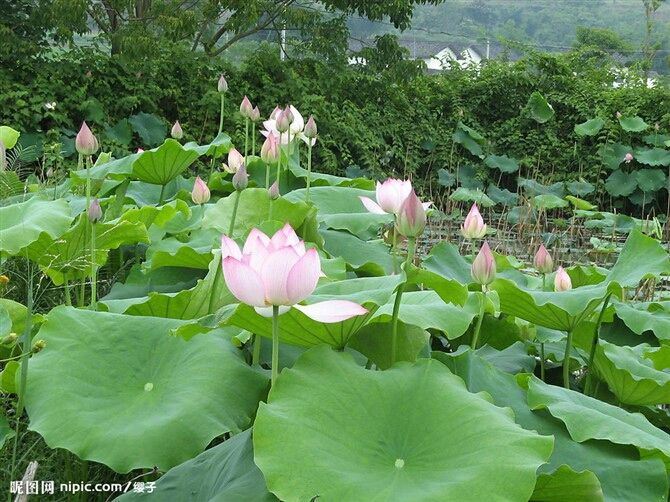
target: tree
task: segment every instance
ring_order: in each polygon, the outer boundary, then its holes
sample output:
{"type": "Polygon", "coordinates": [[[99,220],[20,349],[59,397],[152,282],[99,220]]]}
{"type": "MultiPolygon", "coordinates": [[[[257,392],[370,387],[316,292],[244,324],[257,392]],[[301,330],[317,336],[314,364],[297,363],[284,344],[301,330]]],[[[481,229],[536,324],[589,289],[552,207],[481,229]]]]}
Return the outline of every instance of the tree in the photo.
{"type": "Polygon", "coordinates": [[[666,0],[642,0],[645,8],[645,39],[643,49],[645,57],[645,68],[648,72],[652,66],[657,47],[652,42],[652,35],[655,13],[666,0]]]}
{"type": "Polygon", "coordinates": [[[594,48],[607,53],[612,54],[618,52],[624,53],[633,50],[632,45],[627,42],[617,33],[612,30],[604,28],[588,27],[579,26],[576,30],[576,38],[574,46],[578,49],[594,48]]]}

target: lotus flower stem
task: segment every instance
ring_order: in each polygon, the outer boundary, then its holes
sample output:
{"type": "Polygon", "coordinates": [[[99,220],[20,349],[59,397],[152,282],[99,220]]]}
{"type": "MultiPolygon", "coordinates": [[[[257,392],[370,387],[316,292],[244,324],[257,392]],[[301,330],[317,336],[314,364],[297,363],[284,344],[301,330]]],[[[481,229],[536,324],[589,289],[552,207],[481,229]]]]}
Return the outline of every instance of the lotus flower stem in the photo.
{"type": "MultiPolygon", "coordinates": [[[[404,283],[399,285],[393,307],[392,320],[391,356],[391,366],[396,362],[397,350],[398,316],[402,297],[404,289],[404,283]]],[[[412,236],[407,238],[408,246],[407,255],[405,263],[406,267],[413,262],[416,240],[412,236]]]]}
{"type": "Polygon", "coordinates": [[[245,145],[244,156],[245,162],[248,155],[248,150],[249,130],[249,118],[245,116],[245,145]]]}
{"type": "Polygon", "coordinates": [[[544,382],[545,380],[545,346],[544,342],[540,342],[540,376],[542,381],[544,382]]]}
{"type": "Polygon", "coordinates": [[[480,302],[480,308],[479,315],[475,329],[473,335],[471,346],[473,350],[476,350],[481,328],[483,320],[485,314],[486,298],[486,287],[484,284],[482,287],[482,294],[480,302]]]}
{"type": "Polygon", "coordinates": [[[393,234],[392,241],[392,252],[393,270],[394,274],[398,274],[397,253],[397,232],[395,224],[394,223],[392,230],[393,234]]]}
{"type": "Polygon", "coordinates": [[[258,335],[254,335],[253,342],[252,365],[256,366],[260,365],[260,354],[262,342],[262,337],[258,335]]]}
{"type": "Polygon", "coordinates": [[[570,389],[570,384],[569,380],[570,372],[570,356],[572,343],[572,339],[573,333],[570,329],[567,333],[567,338],[566,342],[564,358],[563,363],[563,384],[565,389],[570,389]]]}
{"type": "Polygon", "coordinates": [[[593,338],[591,346],[584,389],[584,393],[587,395],[592,395],[591,393],[593,369],[595,354],[599,338],[599,332],[605,312],[608,306],[611,296],[611,292],[605,299],[597,320],[594,330],[593,338]]]}
{"type": "Polygon", "coordinates": [[[219,127],[217,136],[221,134],[223,130],[223,123],[224,111],[225,93],[221,93],[220,115],[219,127]]]}
{"type": "Polygon", "coordinates": [[[160,192],[158,205],[160,206],[163,205],[164,201],[164,197],[165,185],[161,185],[161,189],[160,192]]]}
{"type": "Polygon", "coordinates": [[[271,378],[271,386],[274,386],[278,375],[279,355],[279,318],[278,320],[279,312],[279,306],[273,305],[272,310],[272,355],[271,378]]]}
{"type": "Polygon", "coordinates": [[[232,213],[230,225],[228,234],[231,238],[232,237],[234,229],[236,217],[238,209],[240,197],[240,190],[236,190],[235,195],[235,200],[233,208],[233,213],[232,213]]]}
{"type": "Polygon", "coordinates": [[[97,303],[96,299],[97,291],[97,265],[95,260],[96,238],[96,223],[91,223],[91,246],[90,250],[91,266],[91,303],[90,305],[93,310],[97,310],[97,303]]]}
{"type": "Polygon", "coordinates": [[[312,155],[312,147],[311,140],[309,140],[308,147],[308,172],[306,190],[306,201],[309,205],[310,201],[310,193],[311,177],[312,155]]]}
{"type": "Polygon", "coordinates": [[[69,279],[65,278],[64,281],[65,299],[67,307],[68,306],[72,306],[71,292],[70,288],[69,279]]]}
{"type": "Polygon", "coordinates": [[[252,133],[251,137],[252,143],[252,156],[256,155],[255,154],[255,142],[256,126],[255,122],[252,122],[252,133]]]}

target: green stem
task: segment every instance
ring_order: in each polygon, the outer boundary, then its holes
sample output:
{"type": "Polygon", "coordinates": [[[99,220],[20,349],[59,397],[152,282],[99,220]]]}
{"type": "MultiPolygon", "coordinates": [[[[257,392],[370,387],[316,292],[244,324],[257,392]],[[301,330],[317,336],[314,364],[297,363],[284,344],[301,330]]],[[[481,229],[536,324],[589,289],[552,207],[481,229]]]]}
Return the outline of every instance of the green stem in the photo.
{"type": "MultiPolygon", "coordinates": [[[[397,353],[398,323],[399,310],[404,289],[405,283],[403,283],[398,286],[394,303],[392,317],[391,357],[391,366],[396,362],[397,353]]],[[[406,261],[406,267],[411,263],[414,257],[415,247],[415,238],[408,237],[408,249],[406,261]]]]}
{"type": "Polygon", "coordinates": [[[611,292],[605,299],[595,326],[593,338],[590,352],[584,389],[584,393],[591,396],[590,392],[592,384],[593,367],[596,350],[599,338],[599,330],[603,320],[605,312],[608,306],[609,301],[611,297],[611,292]]]}
{"type": "Polygon", "coordinates": [[[223,130],[223,126],[224,108],[225,94],[221,93],[220,115],[219,127],[217,136],[221,134],[223,130]]]}
{"type": "Polygon", "coordinates": [[[540,373],[541,379],[544,383],[545,379],[545,349],[544,342],[540,342],[540,373]]]}
{"type": "Polygon", "coordinates": [[[70,289],[69,279],[65,278],[64,280],[65,298],[67,307],[68,306],[72,306],[71,290],[70,289]]]}
{"type": "Polygon", "coordinates": [[[95,261],[96,237],[96,224],[91,222],[91,247],[90,251],[91,263],[91,308],[96,311],[97,305],[97,265],[95,261]]]}
{"type": "Polygon", "coordinates": [[[161,188],[159,197],[159,201],[158,205],[160,206],[163,205],[164,201],[164,193],[166,185],[161,185],[161,188]]]}
{"type": "Polygon", "coordinates": [[[79,307],[83,307],[84,306],[85,296],[85,290],[86,280],[84,277],[80,283],[79,296],[77,300],[79,300],[77,302],[79,307]]]}
{"type": "Polygon", "coordinates": [[[236,217],[238,209],[241,191],[237,189],[236,193],[232,216],[229,229],[228,236],[232,238],[233,233],[235,224],[236,217]]]}
{"type": "Polygon", "coordinates": [[[570,356],[572,344],[572,329],[567,332],[567,338],[566,342],[564,358],[563,363],[563,384],[566,389],[570,389],[569,374],[570,376],[570,356]]]}
{"type": "Polygon", "coordinates": [[[266,190],[269,190],[270,184],[270,167],[269,163],[266,163],[265,183],[265,186],[266,190]]]}
{"type": "Polygon", "coordinates": [[[306,188],[306,201],[309,205],[310,201],[310,194],[311,174],[312,154],[312,150],[311,139],[308,138],[308,172],[306,188]]]}
{"type": "Polygon", "coordinates": [[[259,335],[254,335],[253,344],[252,365],[256,366],[260,365],[260,356],[262,341],[262,337],[259,335]]]}
{"type": "Polygon", "coordinates": [[[278,374],[279,356],[279,328],[278,330],[279,320],[278,318],[279,314],[279,306],[273,306],[272,323],[272,355],[271,378],[271,385],[273,388],[277,378],[278,374]]]}
{"type": "Polygon", "coordinates": [[[394,274],[398,274],[398,265],[397,261],[398,256],[397,247],[397,232],[395,224],[394,223],[392,230],[393,234],[392,241],[392,254],[393,268],[394,274]]]}
{"type": "MultiPolygon", "coordinates": [[[[215,294],[215,289],[213,289],[210,295],[207,314],[213,314],[215,302],[216,295],[215,294]]],[[[213,283],[215,288],[219,282],[222,270],[222,262],[219,257],[219,262],[216,269],[213,283]]]]}
{"type": "Polygon", "coordinates": [[[252,141],[252,156],[256,155],[255,154],[255,143],[256,125],[254,121],[252,124],[252,133],[251,137],[252,141]]]}
{"type": "Polygon", "coordinates": [[[543,273],[542,276],[542,291],[545,291],[546,289],[546,274],[543,273]]]}
{"type": "Polygon", "coordinates": [[[246,164],[246,159],[248,154],[248,150],[249,130],[249,118],[245,116],[245,147],[244,156],[245,162],[246,164]]]}
{"type": "Polygon", "coordinates": [[[485,312],[486,298],[486,290],[484,285],[482,289],[482,294],[480,304],[480,308],[479,315],[473,336],[471,344],[472,349],[474,350],[477,348],[477,344],[485,312]]]}

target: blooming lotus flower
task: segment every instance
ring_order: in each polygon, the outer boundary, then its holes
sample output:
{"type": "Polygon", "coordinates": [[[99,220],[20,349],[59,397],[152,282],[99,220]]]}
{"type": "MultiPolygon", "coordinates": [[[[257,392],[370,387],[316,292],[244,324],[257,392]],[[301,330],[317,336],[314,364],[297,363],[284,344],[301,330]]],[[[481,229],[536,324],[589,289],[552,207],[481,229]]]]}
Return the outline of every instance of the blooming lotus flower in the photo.
{"type": "Polygon", "coordinates": [[[400,234],[406,237],[416,237],[422,233],[426,225],[426,210],[412,189],[410,193],[405,199],[398,212],[396,220],[396,228],[400,234]]]}
{"type": "Polygon", "coordinates": [[[250,101],[246,95],[245,95],[240,105],[239,109],[240,113],[243,117],[250,118],[253,111],[253,107],[250,101]]]}
{"type": "Polygon", "coordinates": [[[268,193],[269,196],[271,200],[275,200],[279,198],[280,196],[279,186],[277,181],[275,181],[270,187],[268,193]]]}
{"type": "Polygon", "coordinates": [[[228,85],[224,75],[222,74],[221,73],[219,80],[218,79],[217,89],[219,93],[226,93],[228,90],[228,85]]]}
{"type": "Polygon", "coordinates": [[[183,138],[183,131],[181,126],[178,120],[177,119],[171,129],[171,137],[178,140],[183,138]]]}
{"type": "Polygon", "coordinates": [[[301,137],[305,125],[303,117],[297,109],[292,104],[283,110],[278,107],[273,111],[269,119],[263,122],[264,130],[260,131],[264,136],[275,135],[281,144],[287,144],[289,139],[287,133],[290,129],[291,140],[297,137],[301,137]]]}
{"type": "Polygon", "coordinates": [[[75,144],[76,151],[83,156],[90,156],[96,153],[99,147],[97,139],[93,134],[86,122],[83,122],[78,134],[76,135],[75,144]]]}
{"type": "Polygon", "coordinates": [[[88,208],[87,213],[88,218],[91,223],[95,223],[101,220],[103,215],[101,207],[99,202],[97,198],[93,198],[88,208]]]}
{"type": "Polygon", "coordinates": [[[280,315],[293,307],[316,321],[327,323],[338,322],[367,313],[367,309],[353,302],[340,300],[325,301],[309,305],[298,305],[313,292],[321,275],[320,258],[315,248],[307,250],[290,225],[287,224],[270,238],[258,229],[252,229],[247,238],[242,251],[232,239],[223,234],[221,243],[223,272],[226,285],[233,295],[241,302],[254,307],[259,314],[267,317],[271,315],[272,306],[280,306],[280,315]]]}
{"type": "Polygon", "coordinates": [[[631,163],[634,158],[633,154],[629,152],[625,154],[624,161],[624,162],[628,164],[631,163]]]}
{"type": "Polygon", "coordinates": [[[247,172],[244,162],[239,168],[232,178],[232,183],[234,188],[239,191],[244,190],[248,185],[249,178],[247,172]]]}
{"type": "Polygon", "coordinates": [[[278,161],[280,157],[280,153],[278,141],[273,134],[268,135],[261,148],[261,158],[264,162],[269,163],[273,163],[278,161]]]}
{"type": "MultiPolygon", "coordinates": [[[[412,191],[411,181],[394,179],[389,178],[382,183],[377,182],[376,187],[376,202],[369,198],[360,196],[359,197],[365,207],[369,212],[377,214],[397,214],[402,204],[412,191]]],[[[424,209],[428,209],[432,202],[423,203],[424,209]]]]}
{"type": "Polygon", "coordinates": [[[192,200],[194,203],[199,205],[204,204],[210,200],[210,191],[207,186],[205,182],[197,175],[194,185],[193,189],[191,193],[192,200]]]}
{"type": "Polygon", "coordinates": [[[223,164],[223,167],[226,172],[232,173],[236,173],[239,169],[244,163],[244,157],[237,149],[233,148],[228,152],[228,164],[223,164]]]}
{"type": "Polygon", "coordinates": [[[487,227],[479,211],[477,204],[475,202],[472,206],[461,227],[461,234],[467,239],[478,239],[484,237],[486,234],[487,227]]]}
{"type": "Polygon", "coordinates": [[[481,247],[479,252],[473,261],[471,268],[471,275],[474,281],[482,285],[488,285],[495,279],[496,271],[496,261],[486,240],[481,247]]]}
{"type": "Polygon", "coordinates": [[[541,244],[536,253],[534,257],[533,263],[536,270],[542,274],[550,273],[553,269],[553,260],[550,254],[545,247],[544,244],[541,244]]]}
{"type": "Polygon", "coordinates": [[[554,290],[558,292],[563,291],[567,291],[572,289],[572,283],[570,277],[567,272],[562,268],[564,267],[559,267],[556,273],[554,280],[554,290]]]}

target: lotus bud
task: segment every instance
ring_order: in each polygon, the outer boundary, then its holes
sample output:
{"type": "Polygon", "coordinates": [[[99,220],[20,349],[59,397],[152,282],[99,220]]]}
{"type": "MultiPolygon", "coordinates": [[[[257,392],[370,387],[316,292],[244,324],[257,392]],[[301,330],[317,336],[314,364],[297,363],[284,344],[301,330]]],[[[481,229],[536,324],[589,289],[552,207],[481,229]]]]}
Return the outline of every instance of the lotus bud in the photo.
{"type": "Polygon", "coordinates": [[[481,247],[479,252],[473,261],[471,268],[471,276],[476,283],[483,285],[488,285],[495,279],[496,271],[496,261],[486,240],[481,247]]]}
{"type": "Polygon", "coordinates": [[[406,237],[416,237],[422,234],[426,224],[426,212],[423,205],[418,198],[413,189],[401,205],[396,218],[396,227],[399,233],[406,237]]]}
{"type": "Polygon", "coordinates": [[[478,239],[483,237],[486,235],[487,227],[480,213],[476,204],[473,204],[461,228],[462,235],[467,239],[478,239]]]}
{"type": "Polygon", "coordinates": [[[96,223],[102,219],[103,215],[101,205],[100,207],[99,199],[95,198],[91,200],[87,213],[88,218],[91,223],[96,223]]]}
{"type": "Polygon", "coordinates": [[[239,191],[244,190],[248,185],[249,178],[247,172],[246,167],[243,163],[234,175],[233,174],[232,183],[234,188],[239,191]]]}
{"type": "Polygon", "coordinates": [[[244,163],[244,158],[240,152],[237,149],[233,148],[228,152],[228,164],[223,164],[223,167],[226,172],[232,173],[236,173],[239,169],[244,163]]]}
{"type": "Polygon", "coordinates": [[[289,123],[289,125],[294,122],[295,118],[295,117],[292,110],[290,105],[284,109],[284,113],[286,116],[289,123]]]}
{"type": "Polygon", "coordinates": [[[535,268],[539,273],[544,274],[550,273],[553,269],[553,260],[550,254],[545,247],[544,244],[541,244],[536,253],[534,257],[533,263],[535,268]]]}
{"type": "Polygon", "coordinates": [[[290,125],[290,121],[285,109],[277,115],[276,122],[276,127],[279,132],[283,134],[289,130],[290,125]]]}
{"type": "Polygon", "coordinates": [[[276,106],[275,108],[270,115],[269,119],[274,120],[276,120],[279,114],[282,110],[279,106],[276,106]]]}
{"type": "Polygon", "coordinates": [[[554,281],[554,290],[558,292],[563,291],[568,291],[572,289],[572,283],[570,277],[567,272],[562,268],[564,267],[559,267],[556,273],[554,281]]]}
{"type": "Polygon", "coordinates": [[[250,119],[253,112],[253,107],[250,101],[246,95],[245,95],[240,105],[239,111],[242,116],[250,119]]]}
{"type": "Polygon", "coordinates": [[[1,276],[0,274],[0,286],[4,286],[8,284],[10,281],[9,277],[6,275],[2,274],[1,276]]]}
{"type": "Polygon", "coordinates": [[[18,338],[18,334],[13,332],[8,335],[0,339],[0,344],[5,345],[10,345],[16,342],[18,338]]]}
{"type": "Polygon", "coordinates": [[[633,154],[629,152],[625,154],[624,161],[624,162],[628,164],[631,163],[634,158],[633,154]]]}
{"type": "Polygon", "coordinates": [[[37,353],[41,351],[46,347],[47,343],[44,339],[38,339],[33,345],[32,349],[32,353],[37,353]]]}
{"type": "Polygon", "coordinates": [[[617,111],[616,114],[617,119],[621,120],[619,119],[621,119],[623,115],[622,116],[621,112],[617,111]]]}
{"type": "Polygon", "coordinates": [[[314,120],[313,116],[310,116],[306,124],[305,123],[304,134],[308,139],[313,139],[317,137],[317,126],[314,120]]]}
{"type": "Polygon", "coordinates": [[[191,198],[194,203],[199,205],[204,204],[210,200],[210,191],[205,182],[197,175],[191,194],[191,198]]]}
{"type": "Polygon", "coordinates": [[[277,181],[276,181],[270,186],[269,191],[269,198],[272,200],[277,200],[280,196],[279,186],[277,181]]]}
{"type": "Polygon", "coordinates": [[[257,106],[252,110],[250,118],[253,122],[257,122],[260,120],[260,116],[261,117],[259,108],[257,106]]]}
{"type": "Polygon", "coordinates": [[[172,127],[171,132],[171,137],[175,139],[179,140],[183,138],[183,131],[181,126],[178,120],[177,120],[172,127]]]}
{"type": "Polygon", "coordinates": [[[261,159],[266,163],[274,163],[278,161],[280,156],[279,145],[277,140],[273,134],[269,134],[263,144],[261,148],[261,159]]]}
{"type": "Polygon", "coordinates": [[[99,147],[97,139],[93,134],[86,122],[83,122],[75,140],[75,147],[77,152],[81,155],[86,156],[90,156],[96,153],[99,147]]]}
{"type": "Polygon", "coordinates": [[[218,79],[217,89],[219,93],[226,93],[228,90],[228,85],[224,75],[222,74],[221,73],[219,80],[218,79]]]}
{"type": "Polygon", "coordinates": [[[144,151],[144,149],[140,147],[138,147],[136,153],[139,154],[143,153],[144,151]]]}

